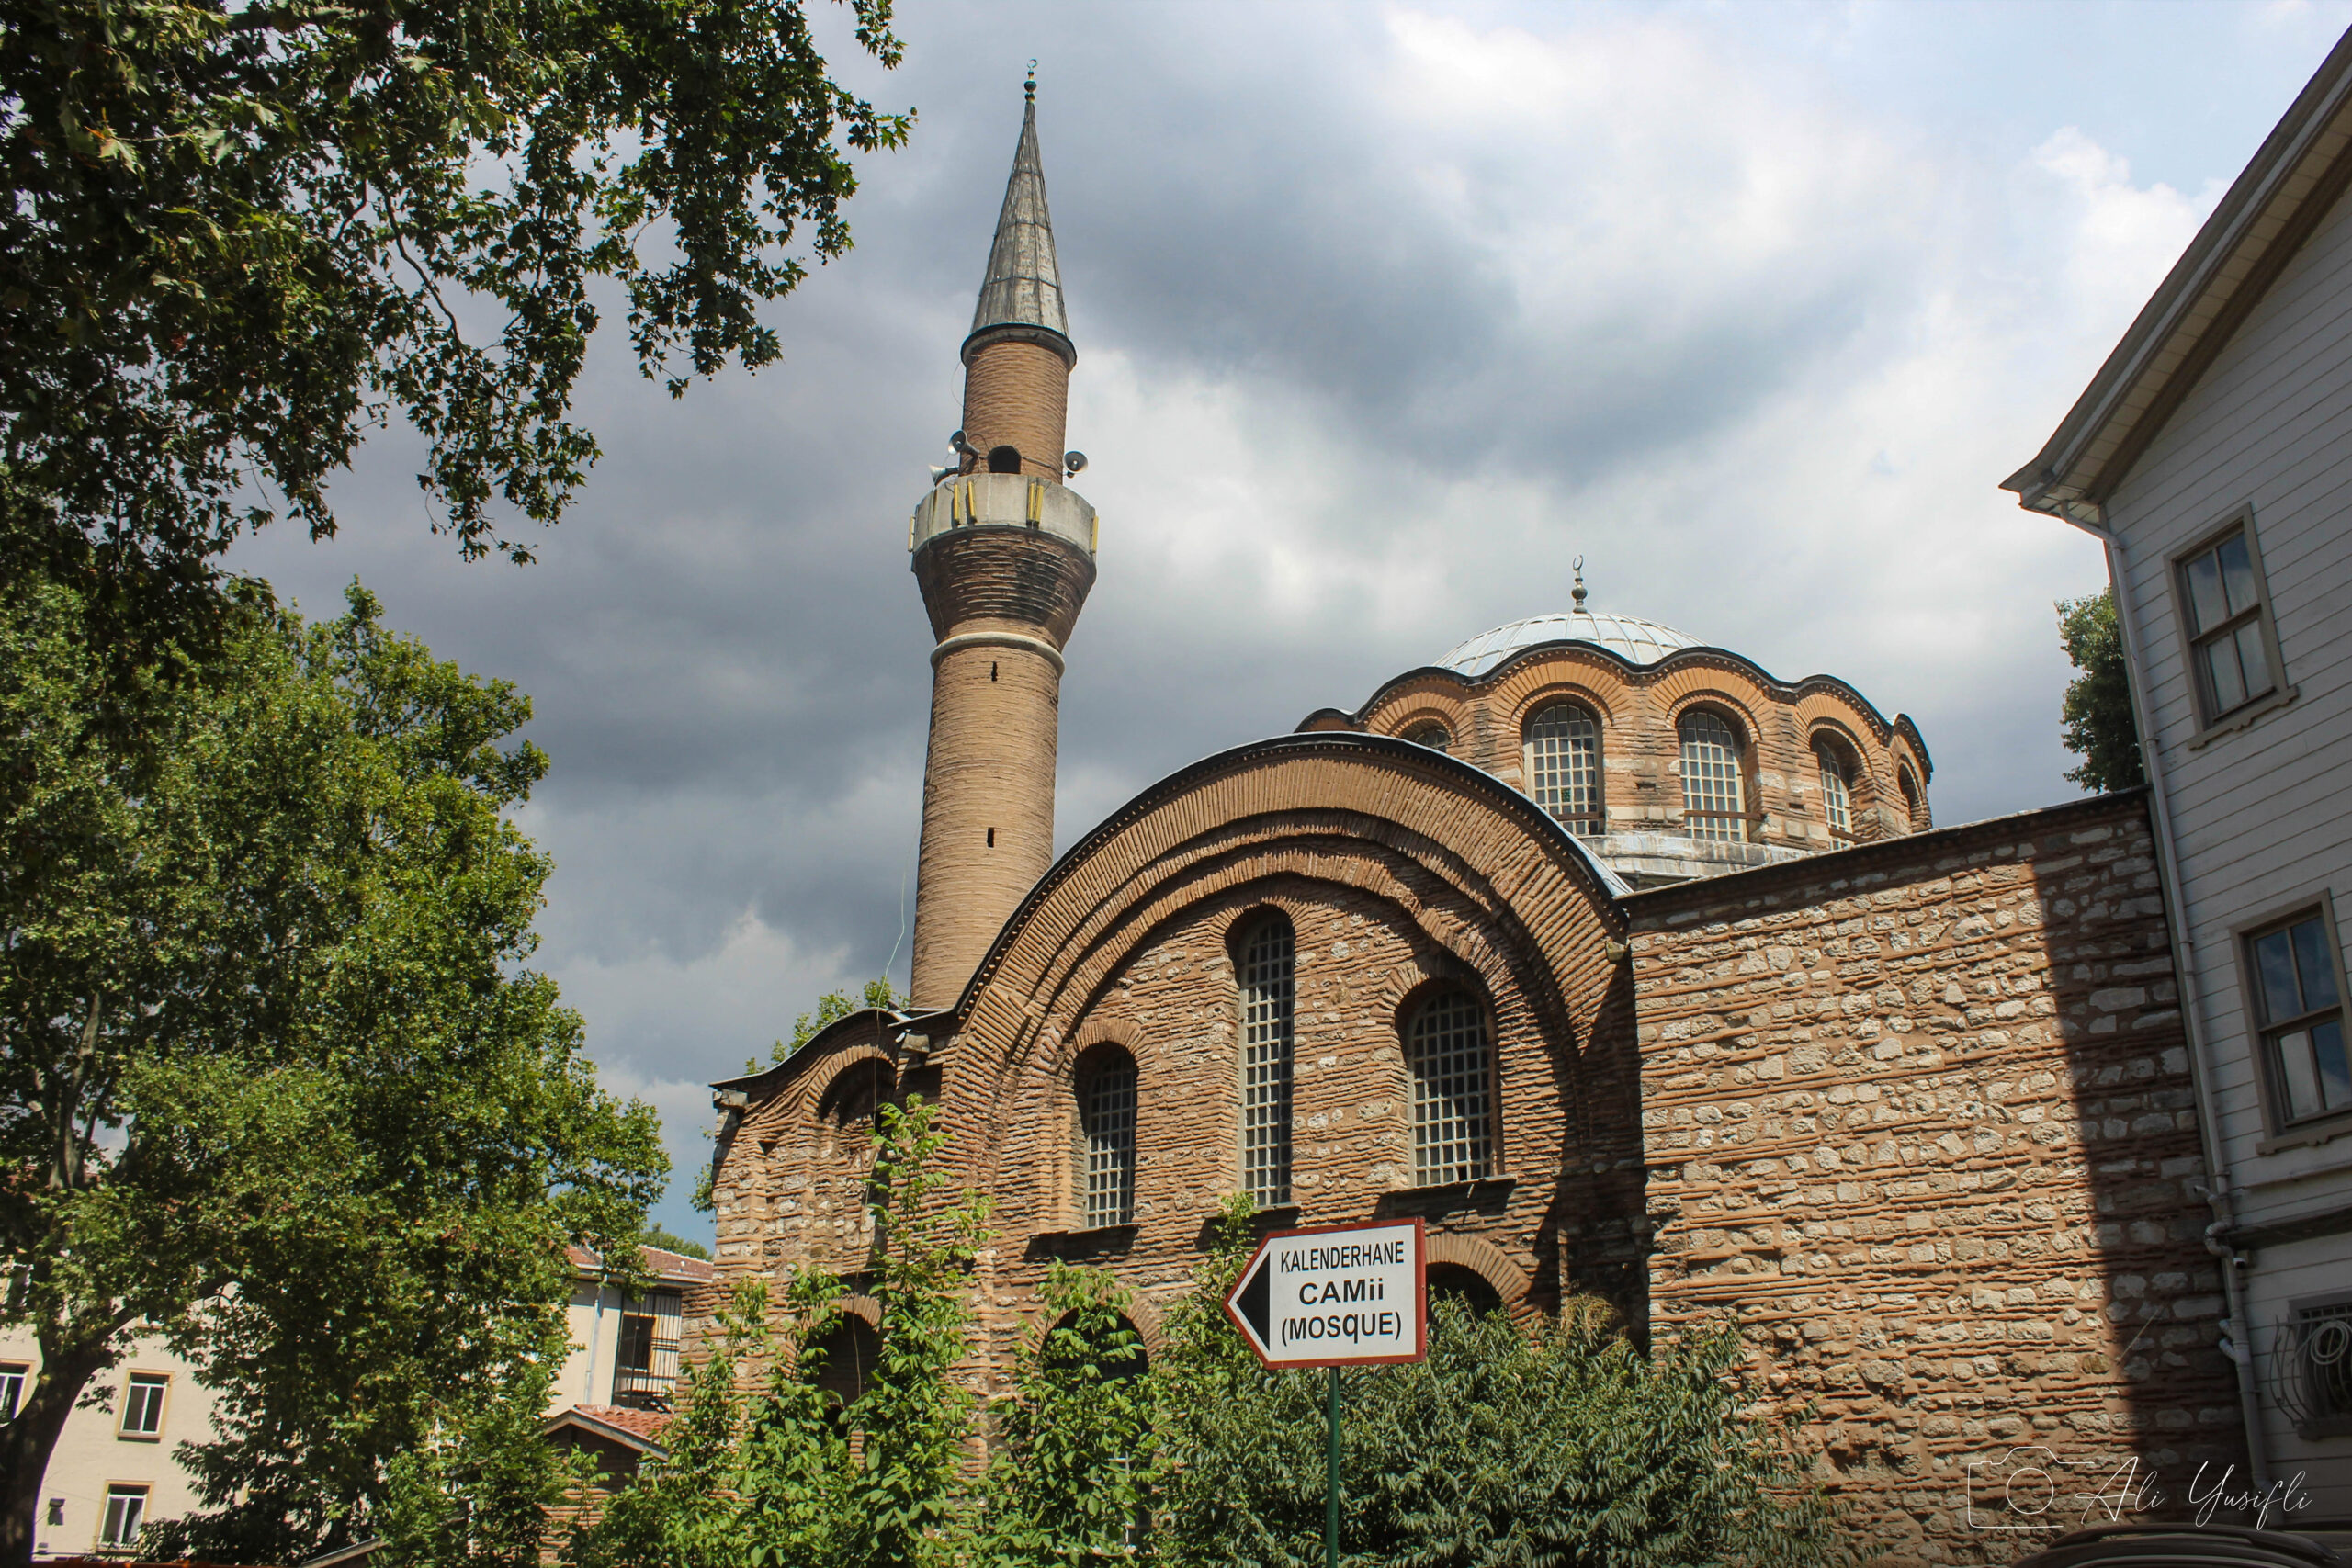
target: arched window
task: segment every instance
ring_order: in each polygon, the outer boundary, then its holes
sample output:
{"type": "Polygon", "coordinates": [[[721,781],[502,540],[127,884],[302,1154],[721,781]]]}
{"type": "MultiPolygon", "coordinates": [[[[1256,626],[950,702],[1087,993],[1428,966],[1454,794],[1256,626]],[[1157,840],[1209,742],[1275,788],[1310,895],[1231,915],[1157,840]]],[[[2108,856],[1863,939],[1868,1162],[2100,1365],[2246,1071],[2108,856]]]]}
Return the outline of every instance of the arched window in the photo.
{"type": "Polygon", "coordinates": [[[1408,1030],[1407,1055],[1412,1088],[1415,1177],[1418,1185],[1429,1186],[1477,1179],[1488,1175],[1491,1148],[1491,1068],[1484,1010],[1476,999],[1460,989],[1448,989],[1425,1001],[1414,1013],[1408,1030]]]}
{"type": "Polygon", "coordinates": [[[1243,1184],[1261,1208],[1291,1202],[1295,938],[1289,921],[1279,914],[1271,914],[1251,928],[1242,951],[1240,990],[1242,1019],[1241,1061],[1242,1079],[1241,1155],[1243,1184]]]}
{"type": "Polygon", "coordinates": [[[1134,1223],[1137,1104],[1137,1070],[1132,1056],[1113,1046],[1091,1055],[1082,1064],[1076,1083],[1081,1127],[1084,1222],[1090,1229],[1134,1223]]]}
{"type": "Polygon", "coordinates": [[[878,1340],[874,1329],[862,1317],[843,1311],[821,1337],[809,1343],[802,1363],[802,1377],[810,1379],[833,1406],[843,1407],[854,1403],[869,1387],[878,1358],[878,1340]]]}
{"type": "Polygon", "coordinates": [[[1725,719],[1711,710],[1698,709],[1684,714],[1679,724],[1686,830],[1690,837],[1740,842],[1748,837],[1738,736],[1725,719]]]}
{"type": "Polygon", "coordinates": [[[1527,724],[1524,741],[1525,772],[1534,798],[1549,814],[1577,833],[1596,834],[1602,830],[1599,729],[1589,711],[1574,704],[1555,704],[1537,712],[1527,724]]]}
{"type": "Polygon", "coordinates": [[[818,1110],[820,1151],[825,1154],[861,1155],[870,1145],[878,1108],[890,1095],[894,1086],[889,1064],[878,1059],[867,1059],[844,1068],[827,1089],[818,1110]]]}
{"type": "Polygon", "coordinates": [[[1502,1297],[1494,1285],[1474,1269],[1459,1264],[1428,1264],[1425,1278],[1428,1301],[1432,1309],[1441,1301],[1451,1300],[1460,1304],[1470,1316],[1482,1316],[1503,1308],[1502,1297]]]}
{"type": "Polygon", "coordinates": [[[1440,752],[1450,752],[1451,736],[1443,725],[1432,721],[1416,726],[1405,734],[1404,739],[1414,743],[1440,752]]]}
{"type": "Polygon", "coordinates": [[[1816,739],[1814,749],[1818,769],[1819,785],[1826,821],[1833,835],[1842,840],[1855,837],[1852,800],[1852,791],[1857,770],[1844,748],[1837,740],[1825,737],[1816,739]]]}
{"type": "Polygon", "coordinates": [[[1924,795],[1911,769],[1906,765],[1898,768],[1898,784],[1904,805],[1907,831],[1917,832],[1931,825],[1924,795]]]}
{"type": "Polygon", "coordinates": [[[988,468],[990,473],[1004,474],[1018,474],[1022,468],[1022,457],[1017,448],[1010,446],[999,446],[989,450],[987,457],[988,468]]]}

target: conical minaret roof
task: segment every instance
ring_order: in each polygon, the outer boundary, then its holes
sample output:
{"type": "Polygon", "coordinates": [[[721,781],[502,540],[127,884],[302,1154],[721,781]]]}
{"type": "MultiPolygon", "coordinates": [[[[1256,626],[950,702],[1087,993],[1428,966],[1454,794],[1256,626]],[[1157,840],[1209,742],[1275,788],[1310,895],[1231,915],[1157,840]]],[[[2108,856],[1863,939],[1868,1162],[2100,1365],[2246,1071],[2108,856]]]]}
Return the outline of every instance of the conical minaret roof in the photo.
{"type": "Polygon", "coordinates": [[[1036,134],[1033,82],[1025,103],[1023,122],[973,321],[974,333],[996,326],[1023,325],[1045,329],[1068,339],[1068,329],[1036,134]]]}

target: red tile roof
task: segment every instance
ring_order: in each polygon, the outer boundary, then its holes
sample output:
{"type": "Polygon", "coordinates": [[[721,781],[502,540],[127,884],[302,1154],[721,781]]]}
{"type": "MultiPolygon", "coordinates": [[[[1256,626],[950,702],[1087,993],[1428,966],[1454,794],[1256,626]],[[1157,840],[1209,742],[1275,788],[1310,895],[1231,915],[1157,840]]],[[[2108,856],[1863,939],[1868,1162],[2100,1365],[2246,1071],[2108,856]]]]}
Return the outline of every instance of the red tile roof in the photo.
{"type": "Polygon", "coordinates": [[[572,1405],[549,1419],[548,1426],[560,1425],[572,1417],[583,1417],[588,1421],[622,1431],[650,1443],[658,1444],[662,1434],[675,1417],[672,1413],[607,1405],[572,1405]]]}
{"type": "MultiPolygon", "coordinates": [[[[714,1265],[709,1261],[652,1247],[640,1248],[646,1271],[657,1279],[673,1283],[701,1283],[710,1281],[715,1276],[714,1265]]],[[[574,1270],[584,1275],[593,1275],[602,1268],[601,1258],[592,1250],[574,1245],[567,1248],[569,1259],[574,1270]]]]}

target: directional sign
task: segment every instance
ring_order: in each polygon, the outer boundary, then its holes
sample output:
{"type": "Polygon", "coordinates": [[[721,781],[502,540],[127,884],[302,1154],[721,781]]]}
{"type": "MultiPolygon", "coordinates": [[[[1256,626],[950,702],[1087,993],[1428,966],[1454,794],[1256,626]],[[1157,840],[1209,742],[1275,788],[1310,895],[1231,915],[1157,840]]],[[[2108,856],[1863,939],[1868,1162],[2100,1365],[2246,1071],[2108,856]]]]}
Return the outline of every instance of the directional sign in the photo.
{"type": "Polygon", "coordinates": [[[1426,1351],[1425,1274],[1423,1223],[1417,1220],[1368,1222],[1326,1228],[1272,1232],[1262,1241],[1226,1303],[1226,1312],[1266,1366],[1276,1369],[1401,1363],[1423,1360],[1426,1351]]]}

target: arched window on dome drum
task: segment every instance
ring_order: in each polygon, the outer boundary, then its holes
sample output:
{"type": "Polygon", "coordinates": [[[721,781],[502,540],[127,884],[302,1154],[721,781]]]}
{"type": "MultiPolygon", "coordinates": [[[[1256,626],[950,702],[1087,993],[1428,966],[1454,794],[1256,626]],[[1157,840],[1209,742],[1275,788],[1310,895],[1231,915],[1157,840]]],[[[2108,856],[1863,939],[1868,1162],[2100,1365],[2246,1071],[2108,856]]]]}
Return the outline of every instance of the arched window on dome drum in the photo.
{"type": "Polygon", "coordinates": [[[1491,1115],[1492,1066],[1484,1009],[1476,999],[1461,989],[1447,989],[1426,1001],[1413,1013],[1407,1033],[1407,1056],[1412,1089],[1415,1184],[1428,1186],[1480,1179],[1489,1174],[1492,1137],[1491,1115]]]}
{"type": "Polygon", "coordinates": [[[1831,832],[1838,838],[1849,840],[1854,837],[1852,795],[1855,769],[1837,741],[1826,738],[1816,740],[1815,748],[1824,814],[1831,832]]]}
{"type": "Polygon", "coordinates": [[[1684,714],[1679,724],[1686,832],[1692,837],[1726,841],[1744,841],[1748,836],[1738,737],[1725,719],[1710,710],[1699,709],[1684,714]]]}
{"type": "Polygon", "coordinates": [[[1574,704],[1555,704],[1537,712],[1527,724],[1523,749],[1525,772],[1534,798],[1551,816],[1576,833],[1599,834],[1602,829],[1599,728],[1589,711],[1574,704]]]}
{"type": "Polygon", "coordinates": [[[1290,922],[1279,913],[1264,916],[1250,931],[1243,948],[1240,976],[1242,1101],[1241,1143],[1243,1184],[1260,1207],[1287,1205],[1291,1201],[1293,1107],[1295,939],[1290,922]]]}
{"type": "Polygon", "coordinates": [[[1134,1223],[1136,1156],[1137,1072],[1133,1057],[1114,1046],[1096,1050],[1082,1060],[1075,1085],[1080,1119],[1084,1223],[1090,1229],[1134,1223]]]}
{"type": "Polygon", "coordinates": [[[1931,825],[1923,794],[1908,765],[1898,768],[1898,784],[1905,808],[1906,830],[1913,832],[1920,831],[1931,825]]]}
{"type": "Polygon", "coordinates": [[[1442,752],[1450,752],[1451,736],[1442,724],[1430,722],[1413,727],[1403,738],[1413,743],[1442,752]]]}

